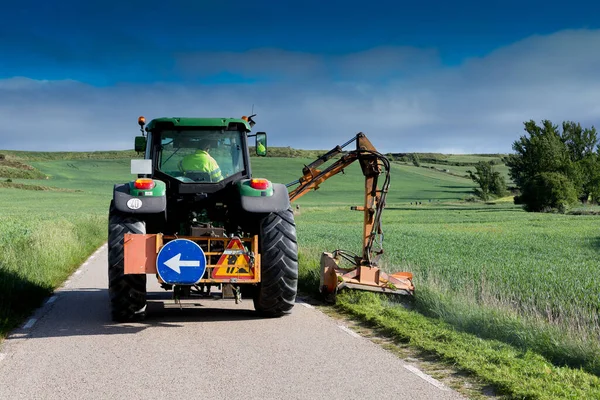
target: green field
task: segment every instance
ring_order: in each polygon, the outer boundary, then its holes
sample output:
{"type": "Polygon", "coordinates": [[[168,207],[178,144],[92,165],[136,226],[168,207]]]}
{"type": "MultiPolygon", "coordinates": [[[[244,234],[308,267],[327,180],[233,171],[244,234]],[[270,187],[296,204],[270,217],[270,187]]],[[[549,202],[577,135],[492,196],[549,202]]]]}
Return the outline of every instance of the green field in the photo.
{"type": "MultiPolygon", "coordinates": [[[[509,201],[490,205],[462,201],[472,195],[473,181],[427,168],[393,164],[390,191],[383,217],[385,268],[391,271],[406,270],[414,273],[417,290],[417,306],[420,313],[444,321],[453,329],[500,341],[520,349],[528,349],[559,365],[581,366],[588,372],[600,375],[600,326],[598,320],[600,308],[600,236],[598,216],[585,216],[526,213],[509,201]]],[[[78,192],[40,191],[0,188],[0,202],[3,211],[0,217],[0,302],[14,305],[12,314],[0,308],[0,333],[5,333],[106,239],[106,218],[113,183],[130,180],[128,159],[97,159],[57,160],[51,154],[42,156],[25,155],[37,161],[27,161],[50,179],[12,179],[13,182],[82,190],[78,192]],[[21,296],[32,290],[37,294],[22,302],[21,296]]],[[[323,184],[318,191],[308,193],[296,202],[300,206],[296,218],[301,251],[303,286],[306,290],[314,290],[320,252],[341,248],[356,252],[360,250],[362,213],[350,211],[351,205],[362,205],[363,183],[360,167],[356,164],[323,184]]],[[[292,158],[253,158],[253,174],[284,183],[300,178],[303,166],[314,159],[292,158]]],[[[395,303],[385,303],[394,314],[395,303]]]]}

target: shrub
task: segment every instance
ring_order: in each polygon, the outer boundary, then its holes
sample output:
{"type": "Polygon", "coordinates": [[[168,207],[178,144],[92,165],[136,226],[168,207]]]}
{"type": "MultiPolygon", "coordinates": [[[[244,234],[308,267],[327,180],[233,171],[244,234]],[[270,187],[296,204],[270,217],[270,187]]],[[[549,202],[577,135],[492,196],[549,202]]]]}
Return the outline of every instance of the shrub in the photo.
{"type": "Polygon", "coordinates": [[[419,167],[420,167],[420,162],[419,157],[415,152],[412,156],[412,162],[414,166],[419,167]]]}
{"type": "Polygon", "coordinates": [[[515,204],[524,204],[526,211],[542,212],[557,211],[563,213],[571,206],[577,202],[577,192],[574,185],[565,175],[554,172],[544,172],[537,175],[525,185],[522,195],[515,198],[515,204]]]}

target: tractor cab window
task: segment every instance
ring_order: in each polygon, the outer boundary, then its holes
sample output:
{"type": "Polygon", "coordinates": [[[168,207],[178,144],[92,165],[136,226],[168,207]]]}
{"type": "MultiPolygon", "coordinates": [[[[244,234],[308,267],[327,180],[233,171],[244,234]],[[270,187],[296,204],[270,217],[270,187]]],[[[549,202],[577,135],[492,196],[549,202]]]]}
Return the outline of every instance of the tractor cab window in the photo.
{"type": "Polygon", "coordinates": [[[244,170],[242,139],[242,133],[237,131],[186,130],[184,131],[163,131],[160,135],[161,144],[159,148],[158,161],[159,170],[183,182],[212,183],[219,182],[235,174],[244,170]]]}

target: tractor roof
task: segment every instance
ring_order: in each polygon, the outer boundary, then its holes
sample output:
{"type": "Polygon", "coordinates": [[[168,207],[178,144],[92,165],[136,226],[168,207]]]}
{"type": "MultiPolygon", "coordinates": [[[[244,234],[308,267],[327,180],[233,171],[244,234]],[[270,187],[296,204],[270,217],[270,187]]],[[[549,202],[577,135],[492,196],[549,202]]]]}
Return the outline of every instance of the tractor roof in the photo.
{"type": "Polygon", "coordinates": [[[199,118],[177,117],[166,117],[164,118],[157,118],[150,121],[147,126],[146,130],[161,129],[168,129],[176,127],[186,127],[190,128],[195,127],[220,127],[227,128],[231,123],[238,124],[243,124],[247,131],[252,131],[248,121],[240,118],[199,118]]]}

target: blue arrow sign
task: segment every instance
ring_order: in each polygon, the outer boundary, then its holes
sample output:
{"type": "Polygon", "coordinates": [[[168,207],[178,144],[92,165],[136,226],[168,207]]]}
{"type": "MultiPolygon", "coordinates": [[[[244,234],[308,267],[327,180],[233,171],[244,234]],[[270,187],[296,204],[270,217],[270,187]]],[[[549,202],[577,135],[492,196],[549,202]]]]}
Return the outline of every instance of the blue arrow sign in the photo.
{"type": "Polygon", "coordinates": [[[163,281],[170,284],[176,284],[189,285],[197,283],[204,275],[206,268],[206,257],[201,247],[196,243],[187,239],[176,239],[169,242],[162,247],[157,256],[157,270],[158,274],[163,281]]]}

